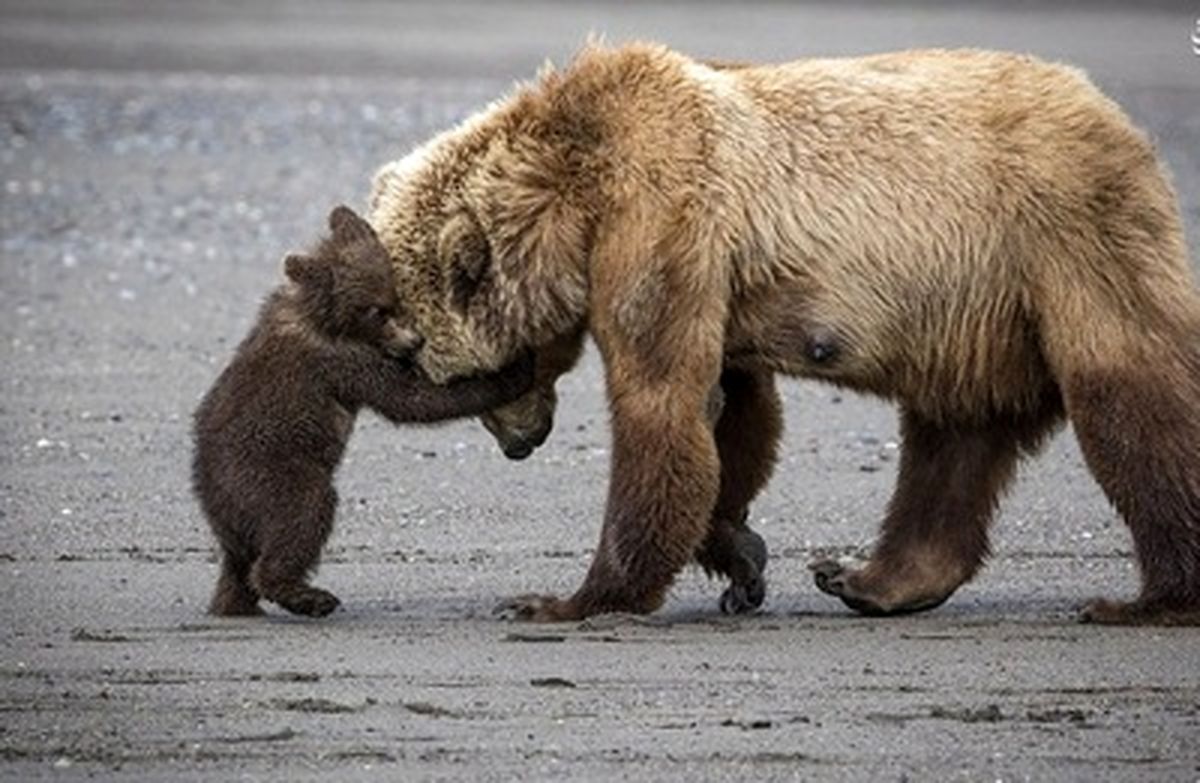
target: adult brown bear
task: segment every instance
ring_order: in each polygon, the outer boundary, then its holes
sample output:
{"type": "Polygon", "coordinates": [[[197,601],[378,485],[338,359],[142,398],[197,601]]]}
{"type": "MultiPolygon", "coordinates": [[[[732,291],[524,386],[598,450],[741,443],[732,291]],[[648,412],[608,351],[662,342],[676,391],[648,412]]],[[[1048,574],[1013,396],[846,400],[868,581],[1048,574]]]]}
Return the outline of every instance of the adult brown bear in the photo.
{"type": "MultiPolygon", "coordinates": [[[[758,67],[713,67],[654,45],[586,47],[564,71],[551,71],[378,173],[370,217],[395,260],[400,291],[426,340],[418,361],[436,380],[499,367],[530,345],[569,358],[586,328],[605,361],[613,434],[612,470],[603,533],[585,582],[569,599],[526,595],[511,603],[520,616],[565,621],[609,610],[652,612],[690,557],[725,573],[744,550],[737,518],[771,473],[780,426],[773,373],[818,378],[899,401],[904,445],[898,484],[870,563],[855,571],[827,562],[815,566],[818,585],[864,613],[893,613],[935,607],[976,572],[986,554],[989,517],[1020,456],[1033,452],[1064,417],[1071,419],[1091,471],[1131,528],[1143,577],[1141,596],[1128,603],[1096,601],[1084,610],[1087,620],[1117,623],[1200,623],[1200,299],[1192,281],[1175,198],[1147,138],[1077,70],[1021,56],[973,51],[924,51],[758,67]],[[726,406],[714,433],[704,415],[711,388],[720,382],[726,406]]],[[[526,408],[543,416],[554,398],[526,408]]],[[[544,389],[561,368],[541,373],[544,389]]]]}

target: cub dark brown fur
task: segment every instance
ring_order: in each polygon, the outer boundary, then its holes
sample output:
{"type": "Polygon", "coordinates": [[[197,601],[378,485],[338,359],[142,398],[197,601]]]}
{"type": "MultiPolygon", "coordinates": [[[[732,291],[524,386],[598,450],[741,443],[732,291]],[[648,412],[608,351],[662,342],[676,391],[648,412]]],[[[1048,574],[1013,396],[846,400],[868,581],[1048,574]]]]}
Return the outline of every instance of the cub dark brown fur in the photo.
{"type": "Polygon", "coordinates": [[[420,336],[402,326],[390,259],[369,224],[345,206],[330,213],[331,235],[310,255],[291,255],[284,261],[288,282],[268,296],[256,323],[195,413],[193,487],[221,549],[223,566],[209,612],[219,615],[259,615],[262,597],[298,614],[323,617],[340,603],[331,592],[307,584],[333,523],[337,499],[333,480],[358,411],[366,406],[395,423],[430,422],[477,414],[517,398],[532,382],[531,362],[520,362],[498,373],[436,386],[405,359],[421,344],[420,336]]]}

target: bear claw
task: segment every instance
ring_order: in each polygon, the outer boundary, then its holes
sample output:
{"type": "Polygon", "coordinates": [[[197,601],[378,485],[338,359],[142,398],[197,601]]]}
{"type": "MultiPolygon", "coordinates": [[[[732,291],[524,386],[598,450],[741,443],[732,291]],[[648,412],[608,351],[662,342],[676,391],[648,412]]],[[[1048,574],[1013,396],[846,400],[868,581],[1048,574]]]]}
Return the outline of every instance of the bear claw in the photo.
{"type": "Polygon", "coordinates": [[[735,532],[735,564],[729,569],[730,584],[722,593],[719,600],[719,608],[722,613],[730,615],[751,613],[759,609],[764,603],[766,594],[766,581],[763,575],[768,559],[768,550],[764,539],[759,535],[745,526],[746,512],[741,519],[741,527],[735,532]]]}
{"type": "Polygon", "coordinates": [[[846,586],[844,577],[846,569],[840,562],[833,560],[823,560],[811,564],[809,567],[813,574],[815,583],[820,591],[839,597],[844,597],[846,586]]]}
{"type": "Polygon", "coordinates": [[[552,595],[530,593],[512,597],[501,602],[493,609],[493,615],[500,619],[509,621],[532,622],[548,622],[560,619],[555,611],[560,603],[559,599],[552,595]]]}
{"type": "Polygon", "coordinates": [[[765,601],[766,589],[765,580],[760,577],[744,584],[731,584],[721,595],[719,605],[721,612],[728,615],[747,614],[757,611],[765,601]]]}
{"type": "Polygon", "coordinates": [[[924,591],[916,592],[904,600],[885,601],[866,595],[862,587],[853,585],[850,581],[862,572],[835,560],[823,560],[810,564],[809,568],[813,573],[815,583],[818,589],[841,600],[849,608],[863,615],[876,617],[901,615],[925,611],[941,605],[953,594],[953,589],[934,594],[924,591]]]}
{"type": "Polygon", "coordinates": [[[879,616],[891,613],[872,601],[853,595],[847,580],[848,575],[852,573],[844,564],[834,560],[824,560],[810,565],[817,588],[827,594],[837,597],[849,608],[861,614],[872,616],[879,616]]]}

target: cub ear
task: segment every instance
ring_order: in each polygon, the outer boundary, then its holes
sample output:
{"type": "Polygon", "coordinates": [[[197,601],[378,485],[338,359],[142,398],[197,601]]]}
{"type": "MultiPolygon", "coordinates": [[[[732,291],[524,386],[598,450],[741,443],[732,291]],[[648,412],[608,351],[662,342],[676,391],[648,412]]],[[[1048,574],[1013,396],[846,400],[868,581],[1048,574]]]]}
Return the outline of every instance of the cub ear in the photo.
{"type": "Polygon", "coordinates": [[[450,218],[443,227],[439,237],[438,254],[449,274],[451,303],[460,310],[464,310],[486,276],[491,264],[491,254],[488,242],[480,226],[469,214],[459,214],[450,218]]]}
{"type": "Polygon", "coordinates": [[[368,222],[347,206],[338,204],[330,213],[328,219],[330,229],[335,239],[344,243],[365,240],[376,240],[376,233],[368,222]]]}
{"type": "Polygon", "coordinates": [[[284,261],[284,268],[286,276],[299,285],[308,287],[324,285],[331,281],[330,272],[327,264],[319,258],[300,254],[289,254],[284,261]]]}

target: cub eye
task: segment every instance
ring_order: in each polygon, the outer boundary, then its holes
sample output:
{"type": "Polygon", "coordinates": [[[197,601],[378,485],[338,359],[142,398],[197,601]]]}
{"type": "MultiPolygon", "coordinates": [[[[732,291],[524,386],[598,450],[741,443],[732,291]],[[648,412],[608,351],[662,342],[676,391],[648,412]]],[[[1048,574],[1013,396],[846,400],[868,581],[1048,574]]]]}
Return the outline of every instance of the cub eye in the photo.
{"type": "Polygon", "coordinates": [[[386,320],[390,317],[390,312],[383,307],[375,306],[371,306],[366,309],[365,314],[367,319],[376,322],[382,322],[386,320]]]}

